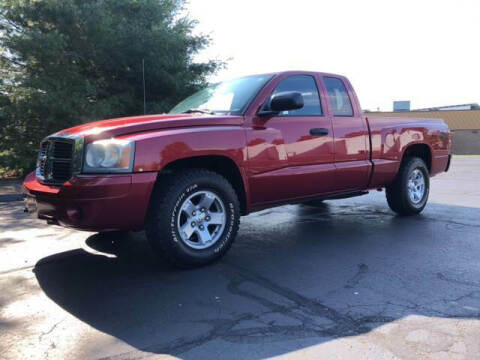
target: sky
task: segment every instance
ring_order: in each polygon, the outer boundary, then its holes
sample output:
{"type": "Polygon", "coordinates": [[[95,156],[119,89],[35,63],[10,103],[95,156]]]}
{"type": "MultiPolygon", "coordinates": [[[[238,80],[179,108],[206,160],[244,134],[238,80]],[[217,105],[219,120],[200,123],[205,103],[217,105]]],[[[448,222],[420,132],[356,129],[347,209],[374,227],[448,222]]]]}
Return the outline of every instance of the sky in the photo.
{"type": "Polygon", "coordinates": [[[209,80],[214,81],[252,74],[290,70],[307,70],[342,74],[348,77],[356,90],[363,109],[391,111],[393,100],[411,100],[411,109],[438,106],[480,102],[480,0],[328,0],[190,0],[187,9],[190,16],[199,21],[195,32],[207,34],[212,38],[212,44],[197,57],[199,61],[212,58],[229,59],[228,66],[209,80]]]}

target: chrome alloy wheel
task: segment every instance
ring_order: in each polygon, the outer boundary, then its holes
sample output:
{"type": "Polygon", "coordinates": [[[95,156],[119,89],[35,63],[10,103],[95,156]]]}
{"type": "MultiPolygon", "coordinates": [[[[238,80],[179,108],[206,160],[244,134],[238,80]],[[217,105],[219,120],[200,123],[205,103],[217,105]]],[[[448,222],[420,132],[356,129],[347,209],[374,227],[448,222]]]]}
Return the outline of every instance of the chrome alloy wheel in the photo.
{"type": "Polygon", "coordinates": [[[180,210],[177,216],[177,229],[184,243],[191,248],[199,250],[208,248],[217,242],[222,235],[225,227],[227,216],[226,210],[223,202],[218,195],[210,191],[198,191],[188,197],[181,205],[180,210]]]}
{"type": "Polygon", "coordinates": [[[417,169],[413,170],[409,176],[407,181],[408,195],[411,202],[416,205],[420,203],[423,199],[425,194],[425,180],[423,172],[417,168],[417,169]]]}

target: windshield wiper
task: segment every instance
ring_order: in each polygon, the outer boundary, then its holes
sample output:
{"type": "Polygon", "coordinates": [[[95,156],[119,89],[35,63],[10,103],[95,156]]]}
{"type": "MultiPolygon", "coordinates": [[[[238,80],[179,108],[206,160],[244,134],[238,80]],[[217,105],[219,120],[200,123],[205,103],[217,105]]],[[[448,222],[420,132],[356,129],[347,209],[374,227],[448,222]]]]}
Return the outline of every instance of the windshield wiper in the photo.
{"type": "Polygon", "coordinates": [[[185,111],[181,112],[184,113],[196,113],[209,114],[214,115],[214,112],[210,110],[206,109],[202,109],[196,108],[198,109],[189,109],[185,111]]]}

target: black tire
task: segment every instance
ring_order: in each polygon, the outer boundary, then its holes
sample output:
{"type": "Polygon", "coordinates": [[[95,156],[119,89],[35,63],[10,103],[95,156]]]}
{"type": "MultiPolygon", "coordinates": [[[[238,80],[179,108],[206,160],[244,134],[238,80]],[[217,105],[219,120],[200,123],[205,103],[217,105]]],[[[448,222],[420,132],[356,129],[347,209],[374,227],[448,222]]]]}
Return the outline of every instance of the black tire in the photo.
{"type": "Polygon", "coordinates": [[[237,195],[231,184],[222,176],[214,172],[202,169],[191,169],[179,171],[159,181],[152,195],[146,227],[146,234],[150,244],[156,253],[173,265],[179,267],[202,266],[217,260],[225,254],[233,243],[238,230],[240,218],[240,207],[237,195]],[[213,193],[221,199],[225,207],[226,219],[223,231],[218,240],[209,247],[204,249],[195,249],[188,245],[181,237],[177,228],[177,219],[183,200],[200,191],[208,191],[213,193]]]}
{"type": "Polygon", "coordinates": [[[425,163],[422,159],[415,157],[411,157],[404,160],[401,165],[395,181],[390,185],[386,187],[386,196],[388,204],[392,211],[393,211],[400,215],[405,216],[417,215],[423,210],[427,202],[429,194],[429,172],[425,163]],[[413,171],[417,170],[417,169],[423,173],[424,184],[425,188],[423,196],[420,201],[416,202],[416,203],[411,200],[408,193],[408,180],[413,171]]]}

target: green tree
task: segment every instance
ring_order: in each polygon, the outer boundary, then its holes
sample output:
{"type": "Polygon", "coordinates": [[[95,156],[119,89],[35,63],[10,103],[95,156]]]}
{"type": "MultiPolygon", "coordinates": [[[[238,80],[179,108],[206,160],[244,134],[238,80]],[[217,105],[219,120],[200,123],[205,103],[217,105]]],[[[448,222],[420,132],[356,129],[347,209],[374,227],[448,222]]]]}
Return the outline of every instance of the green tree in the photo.
{"type": "Polygon", "coordinates": [[[184,0],[0,0],[0,166],[27,170],[33,168],[38,145],[43,137],[64,128],[85,122],[112,117],[142,114],[144,109],[143,94],[142,60],[145,64],[147,113],[159,113],[167,110],[180,100],[206,84],[206,78],[225,64],[217,59],[202,63],[194,62],[194,56],[209,44],[210,38],[192,33],[196,23],[184,13],[184,0]]]}

